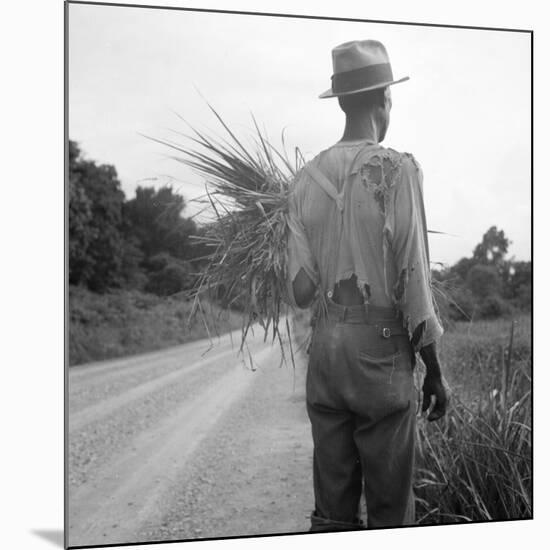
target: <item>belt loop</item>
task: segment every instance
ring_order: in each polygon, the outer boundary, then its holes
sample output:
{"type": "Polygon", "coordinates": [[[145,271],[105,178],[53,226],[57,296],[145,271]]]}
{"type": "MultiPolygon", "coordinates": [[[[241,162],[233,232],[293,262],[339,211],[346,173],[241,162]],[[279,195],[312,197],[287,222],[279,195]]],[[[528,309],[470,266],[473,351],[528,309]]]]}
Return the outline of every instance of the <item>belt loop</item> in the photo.
{"type": "Polygon", "coordinates": [[[339,322],[344,323],[346,319],[346,315],[348,310],[347,306],[342,306],[342,307],[339,312],[339,322]]]}

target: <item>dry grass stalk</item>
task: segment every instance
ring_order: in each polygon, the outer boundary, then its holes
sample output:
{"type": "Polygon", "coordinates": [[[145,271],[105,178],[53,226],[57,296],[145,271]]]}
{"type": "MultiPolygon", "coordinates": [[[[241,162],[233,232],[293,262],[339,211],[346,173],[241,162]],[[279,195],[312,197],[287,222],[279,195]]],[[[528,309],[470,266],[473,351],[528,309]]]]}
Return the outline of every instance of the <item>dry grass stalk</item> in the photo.
{"type": "MultiPolygon", "coordinates": [[[[279,341],[284,359],[285,348],[280,326],[285,313],[287,268],[286,264],[287,200],[290,185],[304,161],[297,148],[294,161],[290,161],[285,151],[284,134],[282,138],[282,152],[275,148],[268,140],[254,119],[254,147],[247,149],[212,106],[208,105],[225,132],[226,139],[213,137],[190,126],[191,135],[186,135],[186,144],[152,138],[178,152],[172,158],[191,168],[204,179],[206,194],[199,200],[214,213],[214,221],[207,225],[205,234],[194,239],[207,249],[204,268],[190,294],[194,301],[193,315],[201,312],[201,299],[210,296],[227,308],[240,309],[243,313],[241,351],[245,345],[247,336],[253,324],[258,322],[266,334],[279,341]]],[[[290,344],[290,328],[287,320],[282,330],[290,344]]]]}

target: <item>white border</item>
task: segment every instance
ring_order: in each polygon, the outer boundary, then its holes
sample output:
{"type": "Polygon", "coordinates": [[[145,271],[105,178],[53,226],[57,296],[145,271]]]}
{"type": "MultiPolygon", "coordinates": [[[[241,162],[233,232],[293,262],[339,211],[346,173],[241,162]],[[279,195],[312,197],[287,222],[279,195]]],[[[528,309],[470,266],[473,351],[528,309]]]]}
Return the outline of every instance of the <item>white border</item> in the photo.
{"type": "MultiPolygon", "coordinates": [[[[2,473],[2,528],[0,543],[5,548],[56,548],[52,543],[33,532],[61,530],[63,515],[63,434],[62,423],[63,379],[63,247],[62,243],[63,117],[63,4],[61,0],[28,0],[4,5],[1,21],[2,67],[3,188],[1,222],[2,250],[2,341],[8,346],[2,350],[2,436],[2,473]]],[[[423,0],[383,2],[323,1],[235,1],[163,0],[163,5],[436,23],[531,29],[535,30],[535,159],[545,159],[548,106],[542,99],[550,97],[543,53],[549,49],[544,3],[528,0],[519,3],[468,1],[449,3],[423,0]]],[[[545,538],[545,522],[549,509],[545,496],[548,488],[548,453],[545,428],[547,411],[543,389],[549,387],[547,369],[541,354],[536,355],[535,436],[536,520],[457,527],[437,527],[364,533],[282,537],[127,547],[159,549],[264,548],[320,548],[345,544],[347,548],[379,545],[388,548],[429,548],[433,546],[449,549],[490,545],[500,549],[515,548],[545,538]]],[[[548,216],[545,211],[546,181],[542,161],[535,164],[536,229],[534,244],[536,252],[536,309],[536,344],[546,325],[543,316],[548,296],[543,275],[547,266],[545,255],[548,216]]],[[[512,66],[508,78],[514,78],[512,66]]]]}

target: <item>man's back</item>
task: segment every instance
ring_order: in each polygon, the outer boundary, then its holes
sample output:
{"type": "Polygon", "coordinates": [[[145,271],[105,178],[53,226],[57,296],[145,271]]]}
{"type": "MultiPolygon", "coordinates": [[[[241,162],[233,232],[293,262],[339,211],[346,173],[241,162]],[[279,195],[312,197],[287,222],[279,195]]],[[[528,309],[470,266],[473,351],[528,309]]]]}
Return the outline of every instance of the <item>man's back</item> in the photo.
{"type": "MultiPolygon", "coordinates": [[[[297,179],[291,199],[291,214],[299,221],[315,265],[310,268],[315,270],[321,292],[330,294],[337,283],[354,278],[360,291],[371,305],[386,307],[399,306],[410,323],[411,332],[420,323],[427,320],[439,336],[440,331],[433,307],[430,283],[425,220],[422,196],[422,172],[411,155],[360,140],[352,142],[341,141],[318,155],[307,165],[297,179]]],[[[291,263],[305,264],[300,247],[295,246],[295,257],[291,263]]]]}

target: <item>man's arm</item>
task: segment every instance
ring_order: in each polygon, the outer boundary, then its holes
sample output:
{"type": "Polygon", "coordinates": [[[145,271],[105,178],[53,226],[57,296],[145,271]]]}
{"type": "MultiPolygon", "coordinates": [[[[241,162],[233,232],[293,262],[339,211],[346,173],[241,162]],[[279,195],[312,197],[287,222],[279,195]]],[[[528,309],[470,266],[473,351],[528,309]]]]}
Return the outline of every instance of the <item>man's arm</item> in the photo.
{"type": "Polygon", "coordinates": [[[308,307],[314,298],[316,290],[316,285],[307,274],[303,268],[300,269],[292,283],[293,292],[295,301],[298,307],[304,309],[308,307]]]}
{"type": "Polygon", "coordinates": [[[418,351],[426,367],[426,375],[424,381],[422,411],[427,411],[432,406],[427,419],[431,421],[441,418],[446,412],[448,400],[437,351],[437,342],[443,331],[433,305],[427,233],[422,192],[422,172],[416,161],[409,157],[403,160],[401,181],[395,196],[395,207],[392,213],[394,217],[390,222],[390,229],[393,229],[393,244],[398,270],[406,282],[402,295],[395,298],[401,299],[401,305],[405,315],[411,324],[412,337],[411,342],[415,351],[418,351]]]}
{"type": "MultiPolygon", "coordinates": [[[[288,254],[288,271],[287,290],[288,294],[292,294],[291,299],[298,307],[303,309],[308,307],[315,296],[318,280],[316,264],[310,249],[307,234],[301,218],[301,211],[295,187],[293,192],[289,196],[289,209],[287,218],[288,232],[287,250],[288,254]]],[[[297,178],[303,177],[303,172],[297,178]]]]}

